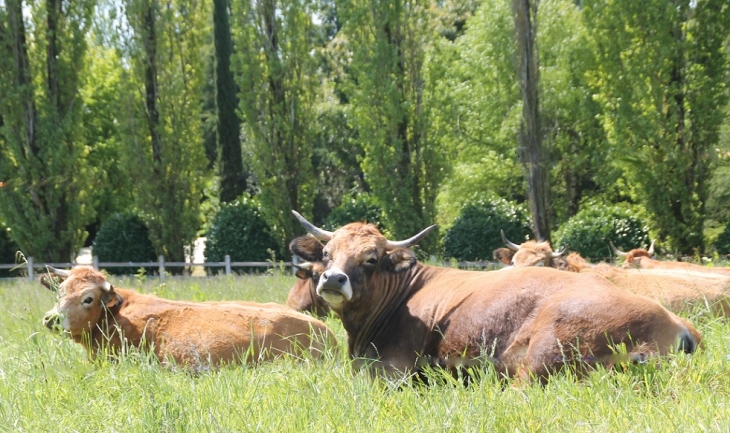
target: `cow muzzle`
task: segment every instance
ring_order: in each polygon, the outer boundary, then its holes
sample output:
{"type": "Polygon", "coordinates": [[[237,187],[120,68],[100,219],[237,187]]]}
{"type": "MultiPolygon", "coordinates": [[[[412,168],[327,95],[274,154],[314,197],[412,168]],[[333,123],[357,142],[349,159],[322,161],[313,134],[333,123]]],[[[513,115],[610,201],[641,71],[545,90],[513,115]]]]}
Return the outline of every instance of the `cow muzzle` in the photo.
{"type": "Polygon", "coordinates": [[[51,330],[60,332],[62,331],[61,320],[61,316],[56,310],[51,310],[45,314],[42,322],[45,327],[51,330]]]}
{"type": "Polygon", "coordinates": [[[346,273],[334,268],[323,272],[316,290],[317,294],[322,297],[328,302],[333,305],[337,305],[352,298],[352,289],[349,278],[346,273]]]}

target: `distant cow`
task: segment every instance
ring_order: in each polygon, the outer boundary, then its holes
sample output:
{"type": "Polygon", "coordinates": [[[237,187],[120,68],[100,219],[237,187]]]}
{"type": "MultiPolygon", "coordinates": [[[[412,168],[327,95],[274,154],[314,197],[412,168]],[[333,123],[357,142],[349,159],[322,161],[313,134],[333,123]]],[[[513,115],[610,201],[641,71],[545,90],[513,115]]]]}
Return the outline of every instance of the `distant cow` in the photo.
{"type": "Polygon", "coordinates": [[[516,267],[539,266],[556,267],[555,260],[560,258],[566,251],[565,247],[560,251],[554,252],[549,242],[544,241],[540,242],[532,241],[528,241],[520,245],[515,244],[508,240],[502,229],[501,234],[504,243],[514,254],[512,258],[512,264],[516,267]]]}
{"type": "Polygon", "coordinates": [[[628,252],[622,252],[611,243],[610,246],[616,255],[624,258],[623,267],[628,268],[653,269],[659,269],[667,271],[710,273],[730,276],[730,268],[714,267],[709,267],[685,262],[665,261],[661,261],[653,259],[654,253],[654,240],[648,251],[641,248],[634,249],[628,252]]]}
{"type": "MultiPolygon", "coordinates": [[[[571,253],[567,256],[554,261],[555,268],[563,271],[590,273],[599,275],[624,290],[651,298],[658,301],[671,311],[676,313],[693,311],[698,305],[706,306],[715,314],[730,317],[730,277],[704,271],[697,272],[689,269],[677,270],[661,268],[647,269],[619,268],[603,263],[593,265],[589,263],[577,253],[571,253]]],[[[644,256],[636,255],[633,260],[651,260],[644,256]]],[[[530,245],[523,244],[521,251],[529,251],[530,245]]]]}
{"type": "MultiPolygon", "coordinates": [[[[675,349],[692,353],[700,342],[700,334],[690,323],[668,311],[653,300],[623,291],[599,276],[568,273],[546,268],[522,268],[504,272],[480,272],[430,266],[419,263],[410,248],[436,226],[432,226],[404,241],[388,241],[373,224],[351,223],[331,232],[316,227],[294,212],[308,231],[326,243],[319,258],[326,268],[317,286],[317,293],[324,297],[341,320],[348,336],[348,349],[356,367],[368,366],[373,372],[387,375],[409,373],[430,365],[453,369],[490,360],[501,374],[528,380],[533,377],[544,378],[568,364],[582,368],[597,364],[610,366],[617,362],[641,359],[652,354],[665,354],[675,349]],[[616,352],[616,346],[625,346],[627,353],[616,352]]],[[[314,259],[311,245],[295,245],[291,247],[296,254],[314,259]]]]}
{"type": "Polygon", "coordinates": [[[319,357],[327,345],[335,343],[333,334],[322,322],[281,305],[230,301],[201,303],[169,300],[131,290],[114,288],[99,271],[84,267],[77,267],[68,271],[53,269],[53,273],[62,280],[59,286],[55,286],[51,276],[45,275],[41,281],[47,287],[58,292],[58,303],[45,315],[44,323],[48,328],[61,330],[86,347],[93,358],[105,353],[120,354],[124,345],[153,350],[158,359],[164,363],[173,362],[178,365],[194,367],[224,363],[253,362],[271,359],[286,353],[298,355],[310,351],[312,356],[319,357]]]}
{"type": "Polygon", "coordinates": [[[288,306],[300,312],[310,312],[319,317],[323,317],[328,315],[330,311],[330,306],[323,298],[316,293],[316,287],[324,270],[322,262],[305,262],[294,266],[297,268],[296,275],[298,279],[288,294],[287,303],[288,306]]]}

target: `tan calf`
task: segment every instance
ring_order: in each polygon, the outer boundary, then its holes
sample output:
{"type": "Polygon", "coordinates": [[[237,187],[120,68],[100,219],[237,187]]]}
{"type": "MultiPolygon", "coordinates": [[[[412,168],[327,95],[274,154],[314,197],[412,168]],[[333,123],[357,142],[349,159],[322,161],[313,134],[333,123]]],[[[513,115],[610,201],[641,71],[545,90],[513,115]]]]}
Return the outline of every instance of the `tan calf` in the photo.
{"type": "MultiPolygon", "coordinates": [[[[58,288],[59,302],[45,315],[44,324],[51,329],[59,328],[85,347],[93,358],[106,353],[119,355],[126,345],[146,350],[151,349],[160,361],[186,366],[215,365],[226,363],[253,362],[272,359],[285,354],[301,355],[306,352],[315,357],[321,356],[327,345],[335,344],[334,336],[322,322],[281,305],[231,301],[202,303],[168,300],[126,289],[116,289],[106,280],[103,274],[90,268],[78,267],[69,271],[53,270],[62,280],[58,288]]],[[[52,290],[55,284],[45,275],[41,282],[52,290]]]]}

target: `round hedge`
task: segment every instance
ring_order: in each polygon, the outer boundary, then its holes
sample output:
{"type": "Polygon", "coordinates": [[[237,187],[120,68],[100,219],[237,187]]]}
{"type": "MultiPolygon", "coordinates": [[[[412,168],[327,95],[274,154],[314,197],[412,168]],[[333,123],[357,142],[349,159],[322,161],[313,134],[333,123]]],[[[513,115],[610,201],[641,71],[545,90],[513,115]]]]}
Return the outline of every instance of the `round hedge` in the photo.
{"type": "Polygon", "coordinates": [[[214,217],[207,235],[205,253],[206,261],[215,262],[221,262],[225,260],[225,256],[229,255],[232,261],[265,261],[271,258],[270,250],[276,252],[280,250],[277,240],[271,233],[270,228],[260,214],[258,203],[253,199],[245,197],[231,203],[224,204],[214,217]]]}
{"type": "Polygon", "coordinates": [[[613,255],[609,245],[610,240],[619,249],[625,251],[640,247],[647,248],[649,244],[649,230],[647,224],[635,215],[636,211],[628,207],[591,204],[585,207],[561,226],[555,233],[555,245],[567,246],[569,250],[577,252],[585,258],[592,259],[606,259],[613,255]]]}
{"type": "Polygon", "coordinates": [[[464,206],[459,216],[452,227],[446,232],[444,240],[444,257],[460,260],[474,261],[481,260],[492,260],[494,250],[505,246],[502,240],[500,231],[504,230],[506,237],[511,241],[519,244],[525,241],[531,232],[527,215],[523,208],[501,199],[489,201],[479,201],[470,203],[464,206]]]}
{"type": "Polygon", "coordinates": [[[715,240],[714,245],[718,253],[722,255],[730,255],[730,222],[725,227],[724,231],[719,235],[719,237],[715,240]]]}
{"type": "MultiPolygon", "coordinates": [[[[94,239],[92,247],[93,254],[98,257],[100,262],[141,262],[158,261],[154,249],[149,237],[149,231],[143,220],[136,214],[125,212],[114,214],[108,219],[102,223],[94,239]]],[[[136,270],[129,268],[104,268],[109,274],[125,274],[132,273],[136,270]]]]}
{"type": "Polygon", "coordinates": [[[357,196],[344,201],[341,205],[333,209],[326,218],[323,227],[327,230],[335,230],[349,223],[356,222],[367,222],[376,225],[382,231],[387,230],[382,220],[384,220],[383,212],[376,199],[368,194],[361,194],[357,196]]]}

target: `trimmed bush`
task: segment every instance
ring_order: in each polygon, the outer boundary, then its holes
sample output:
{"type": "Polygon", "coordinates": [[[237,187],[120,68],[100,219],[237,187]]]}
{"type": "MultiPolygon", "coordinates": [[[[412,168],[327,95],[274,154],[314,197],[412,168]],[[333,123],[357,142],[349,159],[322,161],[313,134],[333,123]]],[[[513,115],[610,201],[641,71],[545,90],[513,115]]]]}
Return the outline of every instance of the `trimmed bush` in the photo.
{"type": "Polygon", "coordinates": [[[258,203],[253,199],[245,197],[234,202],[222,205],[220,209],[213,219],[207,237],[205,252],[206,261],[215,262],[221,262],[225,260],[225,256],[229,255],[232,261],[265,261],[271,258],[270,250],[276,252],[280,251],[280,247],[275,237],[271,235],[271,230],[261,215],[258,203]]]}
{"type": "Polygon", "coordinates": [[[724,231],[719,235],[719,237],[715,240],[714,245],[718,253],[722,255],[730,255],[730,221],[725,227],[724,231]]]}
{"type": "Polygon", "coordinates": [[[504,230],[506,237],[511,241],[519,244],[525,241],[531,232],[527,214],[523,208],[501,199],[489,201],[478,201],[467,204],[463,207],[459,216],[452,227],[446,232],[444,240],[444,254],[446,258],[471,261],[484,260],[493,260],[493,250],[505,246],[502,240],[500,231],[504,230]]]}
{"type": "MultiPolygon", "coordinates": [[[[16,263],[16,254],[19,248],[15,242],[10,237],[6,228],[0,223],[0,264],[12,264],[16,263]]],[[[0,269],[0,277],[9,277],[18,276],[20,271],[18,270],[12,271],[8,269],[0,269]]]]}
{"type": "Polygon", "coordinates": [[[368,194],[362,194],[344,201],[340,206],[333,209],[324,222],[323,227],[327,230],[335,230],[349,223],[356,222],[367,222],[376,225],[383,233],[386,229],[383,223],[384,218],[382,210],[376,199],[368,194]]]}
{"type": "MultiPolygon", "coordinates": [[[[156,262],[157,258],[151,241],[150,241],[148,228],[142,219],[136,214],[126,212],[113,214],[110,218],[103,222],[93,242],[92,250],[94,255],[98,257],[100,262],[156,262]]],[[[137,269],[129,268],[104,268],[109,274],[133,274],[137,269]]]]}
{"type": "Polygon", "coordinates": [[[577,252],[587,259],[605,259],[613,256],[609,244],[610,240],[618,248],[624,251],[641,247],[646,249],[649,245],[649,229],[646,223],[636,216],[636,209],[620,206],[610,206],[591,204],[586,206],[574,216],[564,223],[556,232],[554,238],[554,245],[567,246],[569,250],[577,252]]]}

